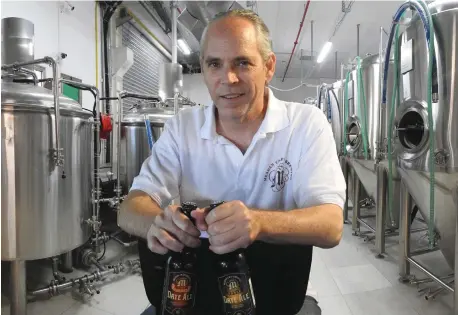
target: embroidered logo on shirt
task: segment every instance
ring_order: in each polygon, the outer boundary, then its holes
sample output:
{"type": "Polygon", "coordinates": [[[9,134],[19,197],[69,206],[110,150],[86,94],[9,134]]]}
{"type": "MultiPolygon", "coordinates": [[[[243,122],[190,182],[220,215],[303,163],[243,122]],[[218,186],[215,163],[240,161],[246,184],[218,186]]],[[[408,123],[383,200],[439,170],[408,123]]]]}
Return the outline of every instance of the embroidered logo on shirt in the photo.
{"type": "Polygon", "coordinates": [[[281,191],[285,186],[288,181],[292,179],[292,167],[290,162],[286,158],[281,158],[270,164],[266,172],[264,177],[264,181],[269,181],[271,189],[275,192],[281,191]]]}

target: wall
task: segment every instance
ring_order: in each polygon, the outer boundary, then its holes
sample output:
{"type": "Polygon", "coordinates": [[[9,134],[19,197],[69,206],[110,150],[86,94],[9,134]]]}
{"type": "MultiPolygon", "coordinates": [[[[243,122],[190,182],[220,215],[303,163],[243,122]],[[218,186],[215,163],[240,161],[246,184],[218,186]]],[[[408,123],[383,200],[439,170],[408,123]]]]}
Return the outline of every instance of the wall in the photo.
{"type": "MultiPolygon", "coordinates": [[[[47,56],[56,57],[58,53],[62,52],[67,54],[67,58],[60,62],[60,71],[65,74],[81,79],[86,84],[96,85],[95,24],[95,3],[92,1],[69,1],[76,8],[72,11],[65,10],[61,13],[61,6],[67,7],[66,2],[48,1],[1,1],[1,17],[17,17],[24,18],[34,23],[35,33],[35,59],[47,56]]],[[[83,107],[90,109],[93,107],[93,96],[88,92],[83,92],[83,107]]],[[[52,73],[50,68],[47,68],[46,77],[50,77],[52,73]]],[[[98,47],[100,53],[100,39],[98,47]]],[[[100,89],[100,78],[98,85],[100,89]]],[[[102,28],[99,26],[99,33],[102,28]]],[[[101,73],[99,68],[99,78],[101,73]]]]}
{"type": "MultiPolygon", "coordinates": [[[[211,104],[211,99],[206,86],[204,82],[202,74],[185,74],[183,77],[183,92],[184,96],[188,97],[193,101],[202,104],[211,104]]],[[[302,103],[306,97],[310,97],[317,98],[317,89],[314,87],[310,87],[302,86],[291,91],[280,91],[273,89],[272,90],[275,96],[280,99],[286,101],[302,103]]],[[[285,82],[281,82],[281,78],[274,78],[271,82],[271,86],[284,90],[287,90],[299,86],[302,81],[298,78],[286,78],[285,82]]],[[[332,83],[332,80],[307,80],[306,83],[316,85],[323,83],[332,83]]]]}

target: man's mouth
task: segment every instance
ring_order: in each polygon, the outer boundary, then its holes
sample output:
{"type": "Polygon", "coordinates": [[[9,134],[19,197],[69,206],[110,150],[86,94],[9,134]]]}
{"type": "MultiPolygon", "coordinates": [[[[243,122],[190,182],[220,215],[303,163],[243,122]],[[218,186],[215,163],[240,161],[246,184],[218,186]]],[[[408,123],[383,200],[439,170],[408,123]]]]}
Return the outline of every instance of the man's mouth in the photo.
{"type": "Polygon", "coordinates": [[[245,94],[237,94],[233,93],[235,94],[229,94],[221,96],[222,98],[227,99],[232,99],[230,100],[238,98],[244,95],[245,94]]]}

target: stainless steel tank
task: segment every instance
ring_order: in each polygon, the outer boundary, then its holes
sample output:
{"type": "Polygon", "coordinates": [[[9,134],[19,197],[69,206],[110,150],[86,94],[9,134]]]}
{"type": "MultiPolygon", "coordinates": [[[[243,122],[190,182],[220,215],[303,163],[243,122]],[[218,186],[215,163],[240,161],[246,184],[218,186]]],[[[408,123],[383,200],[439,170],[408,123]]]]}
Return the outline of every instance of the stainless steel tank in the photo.
{"type": "Polygon", "coordinates": [[[15,17],[2,18],[2,47],[1,51],[2,57],[2,64],[12,64],[15,62],[26,62],[34,59],[34,24],[27,20],[15,17]]]}
{"type": "Polygon", "coordinates": [[[165,122],[174,115],[173,109],[168,110],[159,108],[139,108],[125,114],[121,124],[121,147],[120,166],[121,186],[125,195],[130,188],[134,178],[139,174],[142,164],[150,154],[150,152],[146,130],[145,121],[145,114],[150,122],[153,140],[154,143],[158,140],[163,131],[165,122]]]}
{"type": "Polygon", "coordinates": [[[421,21],[416,14],[402,36],[400,47],[400,67],[401,71],[400,84],[401,105],[397,109],[395,124],[398,129],[396,146],[400,166],[406,169],[422,171],[428,171],[430,129],[434,130],[436,170],[451,173],[458,172],[458,104],[456,100],[456,91],[458,91],[458,66],[456,62],[458,47],[458,1],[434,1],[429,6],[431,12],[436,34],[436,50],[437,72],[433,74],[433,116],[434,126],[430,126],[428,122],[427,102],[427,84],[428,54],[425,33],[421,21]]]}
{"type": "Polygon", "coordinates": [[[458,1],[436,1],[429,4],[436,34],[437,81],[433,79],[437,84],[433,91],[438,93],[433,98],[433,112],[434,128],[428,124],[427,101],[427,47],[422,23],[416,14],[403,34],[400,50],[400,67],[401,71],[400,86],[401,105],[397,109],[395,123],[397,129],[396,148],[398,155],[398,163],[401,176],[425,220],[430,222],[430,180],[428,163],[429,157],[429,142],[430,130],[434,129],[435,149],[435,205],[434,221],[436,230],[439,235],[439,246],[451,267],[454,266],[455,231],[456,213],[453,206],[452,190],[458,181],[458,104],[456,100],[458,88],[458,77],[456,61],[458,48],[458,1]]]}
{"type": "Polygon", "coordinates": [[[2,156],[1,171],[1,229],[1,260],[33,260],[54,256],[74,249],[86,242],[90,236],[91,229],[84,221],[90,217],[92,206],[91,200],[92,148],[92,132],[91,113],[82,110],[80,105],[67,97],[60,96],[60,143],[63,148],[65,177],[61,167],[55,167],[49,151],[53,148],[54,124],[53,93],[39,86],[7,82],[2,82],[1,93],[1,125],[2,131],[1,152],[2,156]]]}

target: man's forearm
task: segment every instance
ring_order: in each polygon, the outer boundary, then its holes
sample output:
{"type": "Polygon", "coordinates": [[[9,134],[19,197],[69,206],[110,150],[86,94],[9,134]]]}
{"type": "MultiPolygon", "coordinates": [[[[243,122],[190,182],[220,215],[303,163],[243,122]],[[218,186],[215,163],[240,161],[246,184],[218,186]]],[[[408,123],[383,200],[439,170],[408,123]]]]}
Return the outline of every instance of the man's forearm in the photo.
{"type": "Polygon", "coordinates": [[[147,233],[149,229],[154,221],[156,215],[160,214],[162,210],[156,202],[146,193],[139,191],[132,191],[122,203],[118,215],[118,226],[128,233],[144,239],[146,239],[147,233]]]}
{"type": "Polygon", "coordinates": [[[325,248],[329,248],[338,245],[342,236],[343,222],[342,210],[339,206],[331,204],[327,204],[308,208],[285,211],[254,210],[255,216],[260,226],[260,232],[257,239],[265,242],[281,244],[297,244],[312,245],[325,248]]]}

